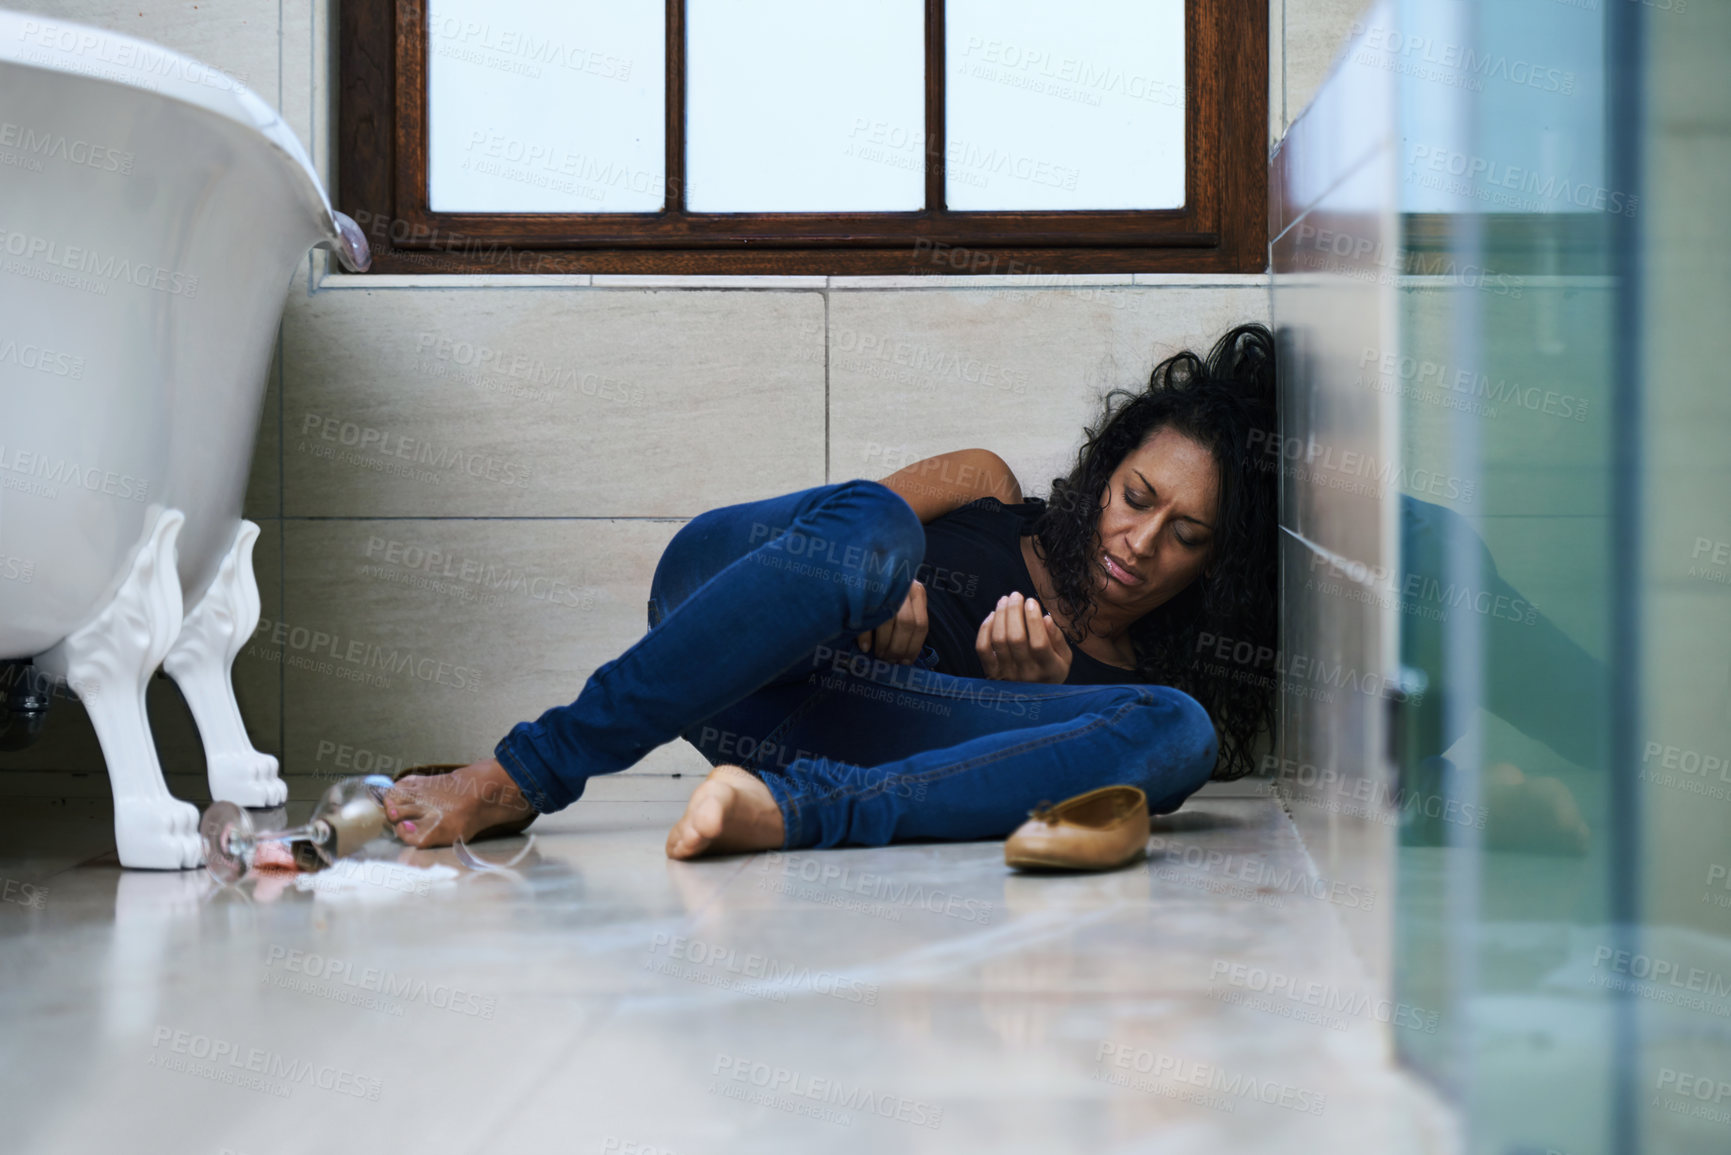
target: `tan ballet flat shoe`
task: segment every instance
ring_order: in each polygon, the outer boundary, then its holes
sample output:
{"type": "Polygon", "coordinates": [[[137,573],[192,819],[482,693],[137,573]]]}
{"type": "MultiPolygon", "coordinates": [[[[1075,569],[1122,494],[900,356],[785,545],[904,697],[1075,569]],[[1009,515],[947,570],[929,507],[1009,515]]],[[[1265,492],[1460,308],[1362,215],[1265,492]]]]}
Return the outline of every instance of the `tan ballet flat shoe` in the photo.
{"type": "MultiPolygon", "coordinates": [[[[488,839],[514,836],[523,832],[539,815],[532,812],[527,818],[497,824],[480,831],[471,841],[480,841],[488,839]]],[[[433,776],[448,774],[464,767],[469,763],[449,763],[445,764],[424,764],[405,768],[392,775],[392,781],[398,781],[410,775],[433,776]]]]}
{"type": "Polygon", "coordinates": [[[1005,842],[1005,861],[1010,867],[1083,870],[1104,870],[1121,867],[1145,853],[1150,821],[1146,796],[1140,788],[1118,784],[1090,791],[1045,808],[1038,808],[1005,842]]]}

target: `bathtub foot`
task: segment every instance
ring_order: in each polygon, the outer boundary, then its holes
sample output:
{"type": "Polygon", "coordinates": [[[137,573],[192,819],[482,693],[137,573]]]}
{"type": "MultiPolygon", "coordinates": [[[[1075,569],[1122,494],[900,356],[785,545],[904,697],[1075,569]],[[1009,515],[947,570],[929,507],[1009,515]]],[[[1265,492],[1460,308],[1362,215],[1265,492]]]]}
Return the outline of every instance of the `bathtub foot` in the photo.
{"type": "Polygon", "coordinates": [[[274,807],[285,802],[288,787],[277,775],[278,759],[254,749],[245,729],[232,686],[232,662],[258,625],[260,600],[252,566],[252,551],[260,530],[255,523],[244,519],[212,585],[186,619],[164,663],[165,670],[176,680],[198,726],[206,757],[212,799],[249,807],[274,807]]]}
{"type": "Polygon", "coordinates": [[[186,869],[200,865],[202,853],[197,832],[198,812],[193,805],[173,798],[166,786],[147,718],[145,699],[147,683],[173,644],[182,624],[182,597],[176,565],[176,541],[186,516],[177,509],[162,510],[113,601],[92,621],[37,658],[39,668],[63,678],[81,698],[98,737],[110,777],[114,798],[116,843],[121,865],[135,868],[186,869]]]}

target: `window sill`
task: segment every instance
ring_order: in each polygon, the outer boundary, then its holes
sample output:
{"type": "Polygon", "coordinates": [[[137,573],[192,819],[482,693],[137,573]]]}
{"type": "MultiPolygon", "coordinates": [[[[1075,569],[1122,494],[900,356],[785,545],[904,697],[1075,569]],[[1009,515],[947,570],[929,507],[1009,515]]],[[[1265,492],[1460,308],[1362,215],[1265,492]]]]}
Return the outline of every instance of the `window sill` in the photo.
{"type": "Polygon", "coordinates": [[[1263,287],[1272,283],[1269,273],[1217,274],[1158,273],[943,276],[836,276],[698,275],[688,276],[576,274],[357,274],[329,273],[318,280],[318,291],[406,289],[650,289],[728,291],[805,290],[866,291],[907,290],[913,291],[1002,289],[1149,288],[1263,287]]]}

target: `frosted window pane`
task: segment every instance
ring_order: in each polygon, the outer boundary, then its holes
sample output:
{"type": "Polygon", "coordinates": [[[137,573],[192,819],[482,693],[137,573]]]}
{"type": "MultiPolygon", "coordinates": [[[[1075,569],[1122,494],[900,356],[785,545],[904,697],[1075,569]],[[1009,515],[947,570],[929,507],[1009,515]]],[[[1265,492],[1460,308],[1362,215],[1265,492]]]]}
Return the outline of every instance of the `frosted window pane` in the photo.
{"type": "Polygon", "coordinates": [[[955,210],[1088,210],[1178,208],[1184,204],[1184,25],[1181,0],[948,0],[946,30],[947,86],[946,201],[955,210]]]}
{"type": "Polygon", "coordinates": [[[655,212],[665,201],[665,4],[658,0],[432,0],[429,6],[429,198],[434,211],[551,212],[655,212]]]}
{"type": "Polygon", "coordinates": [[[920,0],[687,0],[687,152],[688,208],[700,212],[916,211],[924,207],[924,7],[920,0]]]}

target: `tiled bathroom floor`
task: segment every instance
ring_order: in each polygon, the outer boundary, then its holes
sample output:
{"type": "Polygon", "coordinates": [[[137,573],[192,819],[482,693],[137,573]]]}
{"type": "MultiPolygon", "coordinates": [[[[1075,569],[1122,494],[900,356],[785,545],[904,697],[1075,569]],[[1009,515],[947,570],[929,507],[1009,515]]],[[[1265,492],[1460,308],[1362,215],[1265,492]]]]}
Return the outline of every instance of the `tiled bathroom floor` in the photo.
{"type": "MultiPolygon", "coordinates": [[[[717,1153],[722,1152],[1414,1152],[1438,1150],[1427,1098],[1387,1062],[1386,1029],[1369,1010],[1324,1015],[1297,999],[1255,993],[1257,969],[1351,993],[1365,984],[1330,904],[1299,894],[1241,892],[1219,869],[1187,867],[1169,852],[1114,874],[1028,877],[1005,870],[997,842],[757,855],[691,863],[667,861],[662,842],[678,802],[586,801],[537,823],[534,845],[512,872],[464,870],[450,852],[408,852],[348,874],[346,889],[216,891],[203,873],[122,872],[102,850],[105,818],[64,808],[7,807],[0,874],[15,882],[0,910],[0,1017],[6,1073],[0,1099],[11,1151],[270,1154],[320,1151],[717,1153]],[[441,864],[456,876],[432,881],[419,868],[441,864]]],[[[1171,844],[1259,856],[1271,866],[1310,870],[1293,826],[1271,797],[1205,795],[1155,825],[1171,844]]],[[[516,838],[478,848],[501,861],[525,844],[516,838]]]]}

